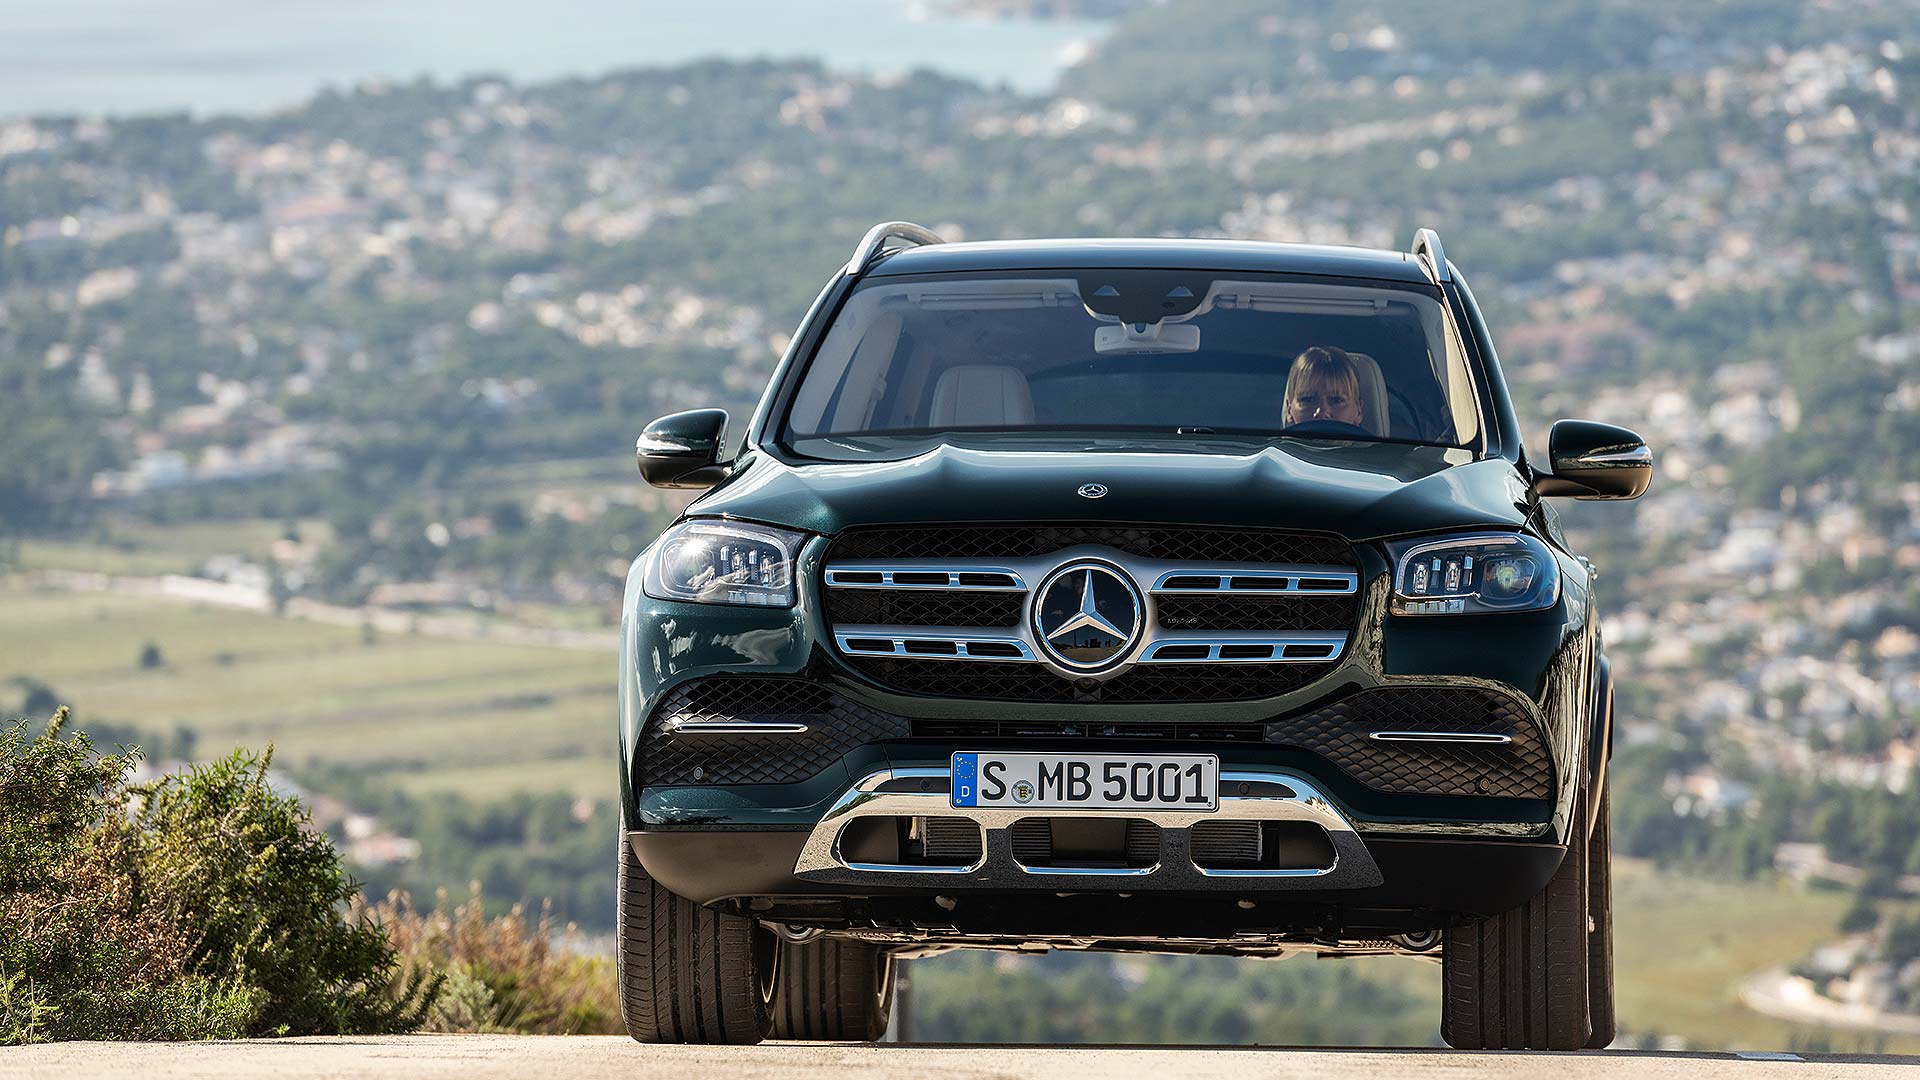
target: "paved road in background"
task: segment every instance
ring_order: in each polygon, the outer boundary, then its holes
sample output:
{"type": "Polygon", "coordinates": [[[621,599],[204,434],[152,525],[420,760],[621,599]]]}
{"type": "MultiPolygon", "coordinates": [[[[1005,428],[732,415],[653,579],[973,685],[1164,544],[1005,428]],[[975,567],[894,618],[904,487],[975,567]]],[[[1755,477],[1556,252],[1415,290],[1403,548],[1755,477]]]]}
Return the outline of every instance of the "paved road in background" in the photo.
{"type": "Polygon", "coordinates": [[[1694,1080],[1897,1076],[1920,1077],[1920,1058],[1610,1052],[1474,1054],[1435,1050],[1336,1050],[1261,1048],[1127,1048],[909,1045],[769,1044],[756,1047],[650,1047],[612,1037],[413,1036],[409,1037],[296,1039],[235,1043],[165,1044],[89,1043],[45,1045],[0,1050],[0,1080],[87,1080],[91,1078],[262,1080],[351,1077],[375,1080],[515,1080],[552,1077],[562,1080],[1093,1080],[1268,1080],[1396,1080],[1401,1077],[1492,1078],[1549,1077],[1559,1080],[1614,1078],[1694,1080]]]}

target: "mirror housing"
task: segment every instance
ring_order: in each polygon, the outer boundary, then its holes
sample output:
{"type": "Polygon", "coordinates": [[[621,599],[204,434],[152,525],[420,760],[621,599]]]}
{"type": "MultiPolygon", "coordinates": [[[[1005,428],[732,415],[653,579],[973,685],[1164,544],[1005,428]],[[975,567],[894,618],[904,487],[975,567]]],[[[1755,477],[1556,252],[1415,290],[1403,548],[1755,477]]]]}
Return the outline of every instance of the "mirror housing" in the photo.
{"type": "Polygon", "coordinates": [[[699,409],[672,414],[655,420],[646,426],[636,443],[636,458],[640,473],[650,485],[666,488],[709,488],[727,477],[731,463],[720,461],[728,414],[722,409],[699,409]]]}
{"type": "Polygon", "coordinates": [[[1588,500],[1637,498],[1649,488],[1653,474],[1653,453],[1641,437],[1629,429],[1590,421],[1565,419],[1556,422],[1550,430],[1548,454],[1551,472],[1535,472],[1535,491],[1542,496],[1565,496],[1588,500]]]}

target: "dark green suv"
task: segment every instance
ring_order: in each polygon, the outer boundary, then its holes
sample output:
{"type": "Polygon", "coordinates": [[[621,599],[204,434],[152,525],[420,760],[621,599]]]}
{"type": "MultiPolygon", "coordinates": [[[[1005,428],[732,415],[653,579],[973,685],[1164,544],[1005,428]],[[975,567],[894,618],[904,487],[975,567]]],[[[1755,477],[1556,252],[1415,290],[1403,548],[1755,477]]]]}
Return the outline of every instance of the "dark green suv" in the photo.
{"type": "Polygon", "coordinates": [[[733,453],[718,409],[680,413],[652,423],[638,441],[640,469],[654,485],[710,489],[634,562],[626,593],[620,680],[619,980],[627,1029],[641,1041],[750,1042],[766,1037],[872,1039],[886,1030],[897,962],[954,948],[1088,949],[1260,956],[1417,953],[1444,965],[1443,1038],[1456,1047],[1572,1049],[1609,1043],[1613,1026],[1606,773],[1613,697],[1585,560],[1569,550],[1548,497],[1634,498],[1651,482],[1649,448],[1629,430],[1577,420],[1554,425],[1545,469],[1530,461],[1476,300],[1428,229],[1407,253],[1234,241],[1088,240],[950,244],[917,225],[878,225],[814,303],[733,453]]]}

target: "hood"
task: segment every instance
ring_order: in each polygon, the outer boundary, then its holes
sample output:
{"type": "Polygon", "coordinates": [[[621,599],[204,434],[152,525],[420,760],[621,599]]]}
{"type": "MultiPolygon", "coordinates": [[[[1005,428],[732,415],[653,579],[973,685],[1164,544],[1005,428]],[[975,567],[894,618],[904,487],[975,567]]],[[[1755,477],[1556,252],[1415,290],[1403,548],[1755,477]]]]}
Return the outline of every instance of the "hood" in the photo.
{"type": "Polygon", "coordinates": [[[941,444],[908,457],[882,461],[787,463],[764,452],[755,452],[729,480],[691,505],[692,515],[718,515],[830,534],[855,525],[972,522],[1058,521],[1183,524],[1277,528],[1335,533],[1356,541],[1423,532],[1480,527],[1518,528],[1526,521],[1529,492],[1513,462],[1498,458],[1474,461],[1466,451],[1425,446],[1373,443],[1308,444],[1288,441],[1227,449],[1190,446],[1108,448],[1092,442],[1063,450],[1059,444],[1007,446],[941,444]],[[1097,499],[1077,493],[1087,484],[1105,485],[1107,493],[1097,499]]]}

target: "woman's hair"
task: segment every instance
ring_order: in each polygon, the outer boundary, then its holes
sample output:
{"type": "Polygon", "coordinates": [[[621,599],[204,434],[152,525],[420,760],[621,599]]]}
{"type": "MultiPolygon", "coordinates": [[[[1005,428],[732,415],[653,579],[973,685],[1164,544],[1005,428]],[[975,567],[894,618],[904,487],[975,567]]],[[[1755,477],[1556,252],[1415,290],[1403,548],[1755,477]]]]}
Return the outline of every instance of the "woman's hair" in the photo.
{"type": "Polygon", "coordinates": [[[1294,360],[1287,378],[1283,411],[1290,410],[1297,391],[1322,382],[1336,389],[1344,391],[1349,401],[1360,402],[1360,379],[1357,365],[1344,350],[1336,347],[1314,346],[1305,350],[1294,360]]]}

